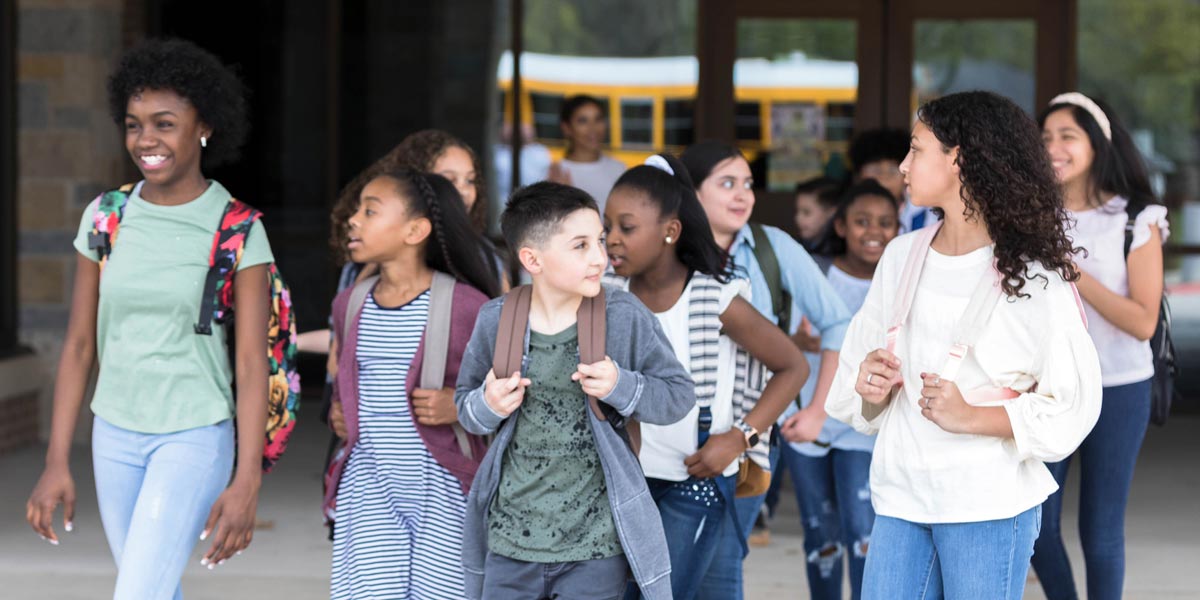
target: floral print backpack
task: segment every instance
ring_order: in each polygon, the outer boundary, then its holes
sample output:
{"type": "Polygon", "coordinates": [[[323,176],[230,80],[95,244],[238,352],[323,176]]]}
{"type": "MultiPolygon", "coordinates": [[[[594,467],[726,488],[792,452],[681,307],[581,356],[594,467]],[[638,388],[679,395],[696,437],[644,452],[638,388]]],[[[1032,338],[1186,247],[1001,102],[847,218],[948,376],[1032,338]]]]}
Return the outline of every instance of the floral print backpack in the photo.
{"type": "MultiPolygon", "coordinates": [[[[296,413],[299,407],[300,380],[297,371],[297,336],[290,291],[274,263],[268,267],[267,283],[271,302],[267,331],[268,381],[268,409],[262,465],[264,472],[270,471],[283,453],[296,423],[296,413]]],[[[233,277],[253,223],[263,214],[243,202],[230,198],[214,238],[199,316],[193,330],[199,335],[211,335],[213,323],[231,327],[233,320],[233,277]]],[[[89,239],[89,247],[98,251],[101,273],[117,239],[120,221],[134,185],[128,184],[118,189],[104,193],[93,216],[93,227],[89,239]]],[[[231,348],[235,336],[229,335],[231,348]]]]}

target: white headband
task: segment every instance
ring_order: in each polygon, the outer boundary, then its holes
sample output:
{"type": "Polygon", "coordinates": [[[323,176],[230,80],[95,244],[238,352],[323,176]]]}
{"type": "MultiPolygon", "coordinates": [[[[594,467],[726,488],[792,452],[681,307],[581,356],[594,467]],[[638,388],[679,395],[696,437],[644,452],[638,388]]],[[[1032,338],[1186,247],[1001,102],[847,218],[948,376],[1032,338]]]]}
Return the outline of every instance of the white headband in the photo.
{"type": "Polygon", "coordinates": [[[1092,100],[1081,93],[1075,92],[1059,94],[1050,101],[1050,105],[1063,104],[1068,104],[1080,107],[1087,111],[1099,125],[1107,140],[1112,141],[1111,125],[1109,120],[1101,108],[1092,100]]]}
{"type": "Polygon", "coordinates": [[[671,167],[666,159],[662,155],[654,154],[645,159],[644,164],[661,170],[673,176],[676,174],[671,167]]]}

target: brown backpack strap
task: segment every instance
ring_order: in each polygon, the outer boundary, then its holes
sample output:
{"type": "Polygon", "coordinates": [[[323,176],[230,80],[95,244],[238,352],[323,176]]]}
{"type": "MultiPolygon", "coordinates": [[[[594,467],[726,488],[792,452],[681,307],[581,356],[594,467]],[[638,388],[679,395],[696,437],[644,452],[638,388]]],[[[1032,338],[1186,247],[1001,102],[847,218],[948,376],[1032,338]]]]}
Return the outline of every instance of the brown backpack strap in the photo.
{"type": "Polygon", "coordinates": [[[509,377],[515,372],[522,370],[522,361],[524,353],[525,335],[528,323],[532,292],[531,286],[525,285],[511,289],[506,295],[501,311],[493,357],[493,372],[496,378],[501,379],[509,377]]]}
{"type": "MultiPolygon", "coordinates": [[[[603,360],[606,356],[606,303],[605,292],[602,288],[597,297],[583,297],[577,313],[577,331],[580,362],[584,364],[592,364],[603,360]]],[[[606,416],[600,407],[598,399],[589,396],[589,403],[595,415],[601,420],[606,420],[606,416]]]]}

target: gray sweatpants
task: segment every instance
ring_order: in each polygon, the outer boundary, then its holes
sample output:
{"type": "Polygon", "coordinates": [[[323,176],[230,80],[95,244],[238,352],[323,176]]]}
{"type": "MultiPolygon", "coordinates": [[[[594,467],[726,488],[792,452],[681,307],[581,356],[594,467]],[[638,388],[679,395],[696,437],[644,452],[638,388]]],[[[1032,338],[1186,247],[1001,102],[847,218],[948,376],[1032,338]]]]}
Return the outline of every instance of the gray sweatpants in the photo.
{"type": "Polygon", "coordinates": [[[575,562],[555,563],[538,563],[519,561],[488,552],[485,563],[483,589],[483,600],[617,600],[623,597],[629,576],[629,567],[624,555],[601,559],[575,562]]]}

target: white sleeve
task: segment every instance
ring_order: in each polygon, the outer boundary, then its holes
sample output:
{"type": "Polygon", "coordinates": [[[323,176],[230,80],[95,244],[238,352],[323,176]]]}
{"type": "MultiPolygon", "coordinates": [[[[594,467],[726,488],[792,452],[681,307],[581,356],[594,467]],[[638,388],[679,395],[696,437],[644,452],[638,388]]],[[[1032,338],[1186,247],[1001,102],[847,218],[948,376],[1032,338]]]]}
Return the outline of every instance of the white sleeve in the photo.
{"type": "Polygon", "coordinates": [[[751,302],[750,291],[750,283],[748,279],[733,278],[727,283],[720,285],[719,308],[719,312],[724,313],[735,297],[741,296],[747,302],[751,302]]]}
{"type": "Polygon", "coordinates": [[[1093,428],[1100,414],[1102,395],[1100,366],[1094,345],[1084,326],[1069,284],[1048,295],[1053,304],[1049,309],[1056,317],[1043,321],[1053,328],[1046,336],[1039,356],[1034,362],[1031,375],[1037,383],[1035,389],[1021,395],[1005,406],[1011,424],[1018,453],[1021,459],[1035,458],[1044,462],[1056,462],[1064,459],[1074,451],[1093,428]]]}
{"type": "MultiPolygon", "coordinates": [[[[862,397],[855,391],[860,365],[869,353],[881,347],[886,338],[885,311],[882,288],[882,268],[877,268],[867,295],[861,308],[851,321],[846,333],[839,356],[837,372],[826,400],[825,410],[833,418],[851,425],[856,430],[865,434],[877,433],[883,418],[883,413],[869,421],[862,415],[862,397]]],[[[881,259],[880,267],[884,266],[881,259]]]]}
{"type": "Polygon", "coordinates": [[[1132,243],[1130,249],[1131,251],[1144,245],[1151,240],[1151,227],[1157,226],[1160,232],[1163,244],[1165,244],[1169,235],[1168,211],[1166,206],[1160,205],[1149,205],[1140,212],[1135,221],[1132,243]]]}

